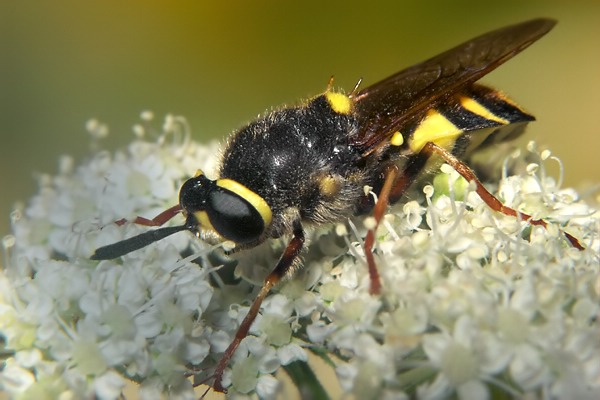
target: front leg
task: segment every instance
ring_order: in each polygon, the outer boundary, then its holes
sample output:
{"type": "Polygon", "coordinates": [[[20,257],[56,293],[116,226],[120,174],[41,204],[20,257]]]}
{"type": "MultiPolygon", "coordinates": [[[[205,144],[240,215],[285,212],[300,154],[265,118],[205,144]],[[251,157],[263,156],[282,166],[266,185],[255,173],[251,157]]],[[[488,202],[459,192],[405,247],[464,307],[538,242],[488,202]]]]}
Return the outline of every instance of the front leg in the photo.
{"type": "Polygon", "coordinates": [[[224,371],[240,343],[247,336],[251,326],[259,312],[261,304],[271,289],[281,281],[285,277],[289,275],[303,247],[305,239],[304,233],[299,218],[293,222],[293,236],[290,242],[286,248],[274,270],[267,276],[257,296],[254,300],[246,316],[239,327],[233,340],[224,353],[217,366],[213,376],[214,380],[213,389],[218,392],[226,392],[222,385],[222,378],[224,371]]]}

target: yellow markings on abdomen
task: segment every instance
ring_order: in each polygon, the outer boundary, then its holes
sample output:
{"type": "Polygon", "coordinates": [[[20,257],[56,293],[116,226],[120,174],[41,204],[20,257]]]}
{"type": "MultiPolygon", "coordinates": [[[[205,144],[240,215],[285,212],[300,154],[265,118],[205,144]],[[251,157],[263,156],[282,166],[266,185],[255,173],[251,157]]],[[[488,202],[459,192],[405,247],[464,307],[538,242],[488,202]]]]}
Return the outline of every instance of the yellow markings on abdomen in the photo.
{"type": "Polygon", "coordinates": [[[482,104],[476,100],[471,97],[465,96],[458,96],[460,104],[464,109],[473,113],[488,120],[497,122],[497,123],[505,125],[511,122],[493,113],[482,104]]]}
{"type": "Polygon", "coordinates": [[[330,91],[325,93],[325,97],[331,108],[338,114],[347,115],[351,113],[353,109],[353,103],[351,99],[347,96],[345,94],[333,92],[330,91]]]}
{"type": "Polygon", "coordinates": [[[417,127],[411,136],[409,143],[410,149],[415,153],[420,151],[427,142],[432,142],[451,151],[456,140],[463,132],[444,116],[435,109],[430,109],[427,113],[425,117],[417,127]]]}

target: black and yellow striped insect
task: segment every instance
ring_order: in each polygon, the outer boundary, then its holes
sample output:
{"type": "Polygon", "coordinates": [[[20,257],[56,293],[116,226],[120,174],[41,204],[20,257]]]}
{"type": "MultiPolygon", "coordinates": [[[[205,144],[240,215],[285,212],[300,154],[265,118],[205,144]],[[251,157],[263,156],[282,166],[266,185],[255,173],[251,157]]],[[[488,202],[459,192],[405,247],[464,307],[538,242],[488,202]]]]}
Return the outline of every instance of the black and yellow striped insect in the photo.
{"type": "MultiPolygon", "coordinates": [[[[512,139],[522,133],[525,124],[534,118],[498,91],[475,83],[479,79],[536,41],[555,25],[555,20],[537,19],[496,30],[478,37],[363,89],[355,88],[349,95],[332,90],[331,83],[326,92],[299,106],[282,108],[267,114],[234,133],[225,146],[217,179],[213,180],[201,172],[183,184],[180,191],[180,203],[151,220],[138,217],[134,222],[150,226],[159,226],[181,212],[187,220],[182,226],[160,228],[98,249],[92,257],[97,260],[116,258],[179,231],[188,230],[205,240],[228,240],[234,242],[238,249],[251,248],[268,239],[290,235],[290,240],[278,263],[270,273],[230,346],[224,354],[214,373],[214,389],[223,391],[221,380],[223,372],[242,339],[246,336],[263,300],[273,286],[284,278],[292,276],[299,266],[305,226],[342,221],[351,216],[372,212],[376,221],[380,221],[388,204],[397,202],[420,174],[431,157],[436,156],[452,166],[466,179],[475,183],[477,193],[494,210],[544,227],[546,223],[507,207],[486,190],[463,160],[482,147],[512,139]],[[363,189],[369,185],[378,196],[377,204],[363,189]]],[[[371,281],[371,293],[379,294],[381,285],[373,253],[375,228],[368,232],[364,245],[371,281]]],[[[582,248],[577,239],[565,233],[572,246],[582,248]]]]}

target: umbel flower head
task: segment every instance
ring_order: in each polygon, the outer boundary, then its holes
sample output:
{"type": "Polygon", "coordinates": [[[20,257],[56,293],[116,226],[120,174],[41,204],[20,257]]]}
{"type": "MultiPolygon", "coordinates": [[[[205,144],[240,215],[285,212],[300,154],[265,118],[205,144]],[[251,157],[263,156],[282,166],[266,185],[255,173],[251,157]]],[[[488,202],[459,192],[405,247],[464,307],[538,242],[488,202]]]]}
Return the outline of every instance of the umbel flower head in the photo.
{"type": "MultiPolygon", "coordinates": [[[[378,231],[376,253],[384,291],[378,296],[369,295],[369,279],[362,248],[366,220],[359,218],[309,230],[303,269],[268,295],[248,336],[237,349],[222,382],[233,397],[275,398],[281,385],[274,374],[283,367],[306,396],[321,392],[316,377],[306,373],[308,353],[313,352],[333,363],[342,390],[358,399],[435,398],[600,398],[598,213],[546,174],[544,164],[553,161],[548,152],[537,153],[533,144],[528,147],[528,159],[535,159],[521,176],[504,176],[495,191],[505,204],[551,222],[547,230],[494,212],[447,167],[424,188],[389,210],[378,231]],[[579,252],[564,239],[561,229],[579,238],[586,249],[579,252]]],[[[90,256],[96,248],[127,238],[150,228],[128,223],[118,226],[114,221],[139,215],[150,218],[176,203],[179,185],[199,168],[213,177],[219,151],[216,144],[202,145],[190,141],[184,119],[169,116],[162,130],[151,139],[150,114],[143,114],[144,123],[136,127],[137,137],[124,151],[97,151],[79,167],[68,156],[61,159],[59,173],[40,177],[39,190],[26,207],[13,212],[13,234],[4,239],[5,265],[0,274],[0,330],[5,346],[0,388],[14,398],[120,398],[127,380],[135,381],[141,398],[196,398],[192,384],[206,380],[234,335],[264,277],[273,268],[289,238],[271,240],[257,248],[224,256],[222,246],[210,246],[185,231],[111,261],[91,261],[90,256]]],[[[105,126],[93,122],[88,128],[96,137],[105,133],[105,126]]]]}

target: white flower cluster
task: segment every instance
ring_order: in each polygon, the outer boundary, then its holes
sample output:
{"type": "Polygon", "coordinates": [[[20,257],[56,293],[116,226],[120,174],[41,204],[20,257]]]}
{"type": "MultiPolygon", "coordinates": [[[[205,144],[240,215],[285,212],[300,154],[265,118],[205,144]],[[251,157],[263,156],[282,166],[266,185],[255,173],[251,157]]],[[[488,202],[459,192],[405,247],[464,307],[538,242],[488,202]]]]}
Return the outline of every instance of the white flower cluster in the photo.
{"type": "MultiPolygon", "coordinates": [[[[306,361],[308,349],[323,349],[335,357],[337,375],[343,390],[361,399],[424,398],[494,398],[494,394],[551,398],[600,398],[600,380],[598,215],[571,190],[562,190],[544,171],[545,154],[525,177],[512,176],[502,180],[498,196],[508,205],[553,222],[546,230],[491,211],[469,187],[447,186],[458,178],[452,170],[439,175],[422,197],[393,207],[379,228],[376,253],[384,290],[380,296],[369,295],[369,279],[362,251],[363,221],[357,218],[335,226],[318,227],[307,233],[311,241],[304,253],[304,269],[268,296],[249,334],[237,350],[222,382],[233,396],[275,397],[280,386],[273,373],[295,361],[306,361]],[[557,226],[578,238],[587,249],[580,251],[570,246],[557,226]]],[[[185,121],[170,116],[156,141],[138,138],[120,153],[96,152],[90,160],[76,168],[70,158],[63,158],[58,175],[41,178],[39,193],[13,219],[13,235],[4,239],[6,266],[0,273],[0,331],[11,353],[0,372],[0,388],[15,398],[120,398],[126,380],[136,381],[141,398],[196,398],[189,375],[207,378],[234,335],[265,275],[272,269],[286,244],[285,239],[269,241],[256,249],[235,253],[237,280],[223,278],[221,263],[232,264],[220,252],[184,231],[115,260],[98,262],[88,259],[95,249],[150,229],[127,223],[120,226],[112,222],[141,215],[150,218],[177,203],[177,187],[199,167],[212,177],[219,152],[216,145],[199,145],[188,140],[185,121]]],[[[99,138],[106,127],[91,123],[90,128],[99,138]]],[[[137,136],[148,136],[148,125],[136,126],[137,136]]]]}

